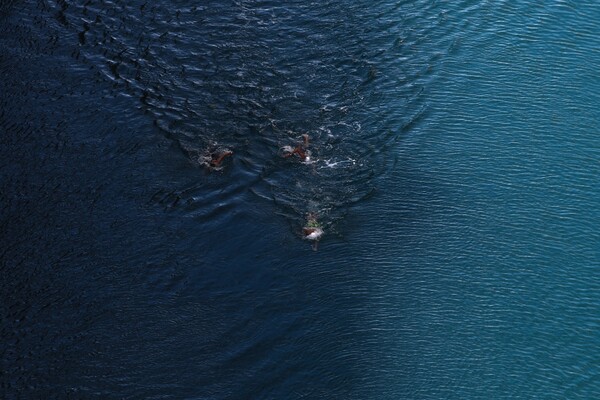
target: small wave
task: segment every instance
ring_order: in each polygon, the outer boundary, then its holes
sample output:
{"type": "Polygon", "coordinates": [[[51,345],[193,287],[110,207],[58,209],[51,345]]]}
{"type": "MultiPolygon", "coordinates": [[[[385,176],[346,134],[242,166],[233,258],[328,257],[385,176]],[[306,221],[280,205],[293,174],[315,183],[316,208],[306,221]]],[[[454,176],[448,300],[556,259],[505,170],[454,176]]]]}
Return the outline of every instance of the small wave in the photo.
{"type": "Polygon", "coordinates": [[[341,160],[335,161],[330,159],[328,160],[324,160],[324,164],[325,164],[323,168],[335,168],[349,166],[349,165],[354,166],[356,165],[356,160],[352,159],[341,160]]]}

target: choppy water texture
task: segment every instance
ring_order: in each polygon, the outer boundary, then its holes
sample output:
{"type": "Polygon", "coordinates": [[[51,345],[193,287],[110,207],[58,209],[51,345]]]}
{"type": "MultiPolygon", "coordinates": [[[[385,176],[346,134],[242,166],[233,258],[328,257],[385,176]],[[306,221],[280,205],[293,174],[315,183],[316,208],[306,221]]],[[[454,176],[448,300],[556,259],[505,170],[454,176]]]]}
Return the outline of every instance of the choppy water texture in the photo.
{"type": "Polygon", "coordinates": [[[251,1],[10,1],[0,4],[0,326],[2,398],[127,399],[595,399],[600,398],[600,203],[600,79],[600,3],[593,1],[251,1]],[[300,234],[308,212],[318,213],[326,234],[315,253],[300,234]],[[297,144],[305,132],[311,136],[311,163],[281,157],[280,147],[297,144]],[[208,151],[231,148],[235,155],[212,172],[203,163],[208,151]]]}

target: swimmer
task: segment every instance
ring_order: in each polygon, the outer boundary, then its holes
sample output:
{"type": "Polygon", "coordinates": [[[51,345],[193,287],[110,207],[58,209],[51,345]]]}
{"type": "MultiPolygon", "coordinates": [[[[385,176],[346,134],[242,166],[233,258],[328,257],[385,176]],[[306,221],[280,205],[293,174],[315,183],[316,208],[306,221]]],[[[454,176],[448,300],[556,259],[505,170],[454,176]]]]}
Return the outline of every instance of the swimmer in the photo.
{"type": "Polygon", "coordinates": [[[288,158],[292,156],[297,155],[301,160],[306,162],[310,161],[310,152],[307,148],[309,144],[309,140],[310,138],[308,134],[302,134],[303,142],[299,144],[295,147],[287,146],[282,147],[283,155],[284,158],[288,158]]]}
{"type": "Polygon", "coordinates": [[[284,146],[283,149],[284,153],[283,156],[284,158],[288,158],[294,155],[297,155],[302,161],[306,161],[309,160],[309,155],[307,154],[308,152],[303,149],[301,145],[299,145],[294,148],[291,148],[291,146],[284,146]]]}
{"type": "Polygon", "coordinates": [[[214,168],[215,168],[219,167],[224,159],[229,156],[233,155],[233,152],[229,150],[224,150],[226,151],[218,152],[214,152],[210,154],[211,159],[210,162],[210,166],[214,168]]]}
{"type": "Polygon", "coordinates": [[[315,213],[309,213],[307,217],[307,221],[306,226],[303,227],[303,231],[304,239],[308,240],[313,241],[313,250],[317,250],[318,245],[318,241],[319,241],[324,232],[321,225],[318,221],[315,213]]]}

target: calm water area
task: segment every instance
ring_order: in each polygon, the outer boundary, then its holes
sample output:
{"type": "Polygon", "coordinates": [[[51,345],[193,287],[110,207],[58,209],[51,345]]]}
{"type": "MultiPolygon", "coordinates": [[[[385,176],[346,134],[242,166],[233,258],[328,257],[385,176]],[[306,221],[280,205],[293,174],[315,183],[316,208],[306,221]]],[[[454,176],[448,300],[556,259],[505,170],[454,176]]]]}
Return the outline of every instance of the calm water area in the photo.
{"type": "Polygon", "coordinates": [[[370,0],[277,1],[3,0],[0,11],[0,399],[600,399],[600,3],[596,1],[370,0]],[[301,233],[309,212],[316,215],[325,233],[315,252],[301,233]],[[281,147],[300,144],[302,134],[310,135],[310,163],[282,156],[281,147]],[[227,149],[235,153],[214,170],[206,166],[206,154],[227,149]]]}

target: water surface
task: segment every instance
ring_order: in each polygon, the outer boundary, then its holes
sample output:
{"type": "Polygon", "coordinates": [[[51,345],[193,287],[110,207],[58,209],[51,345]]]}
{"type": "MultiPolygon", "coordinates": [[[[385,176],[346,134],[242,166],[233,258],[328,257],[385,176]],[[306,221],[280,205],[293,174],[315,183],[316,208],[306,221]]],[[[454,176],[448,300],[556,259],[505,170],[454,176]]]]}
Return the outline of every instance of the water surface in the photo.
{"type": "Polygon", "coordinates": [[[419,1],[290,1],[127,2],[91,0],[83,4],[44,0],[4,2],[0,7],[0,271],[2,359],[0,386],[4,398],[382,399],[599,398],[600,392],[599,337],[599,157],[599,7],[595,2],[419,1]],[[309,211],[318,213],[327,233],[315,253],[299,234],[309,211]],[[297,143],[304,132],[311,136],[312,164],[280,157],[280,147],[297,143]],[[230,148],[235,154],[217,171],[209,171],[199,161],[208,148],[230,148]]]}

